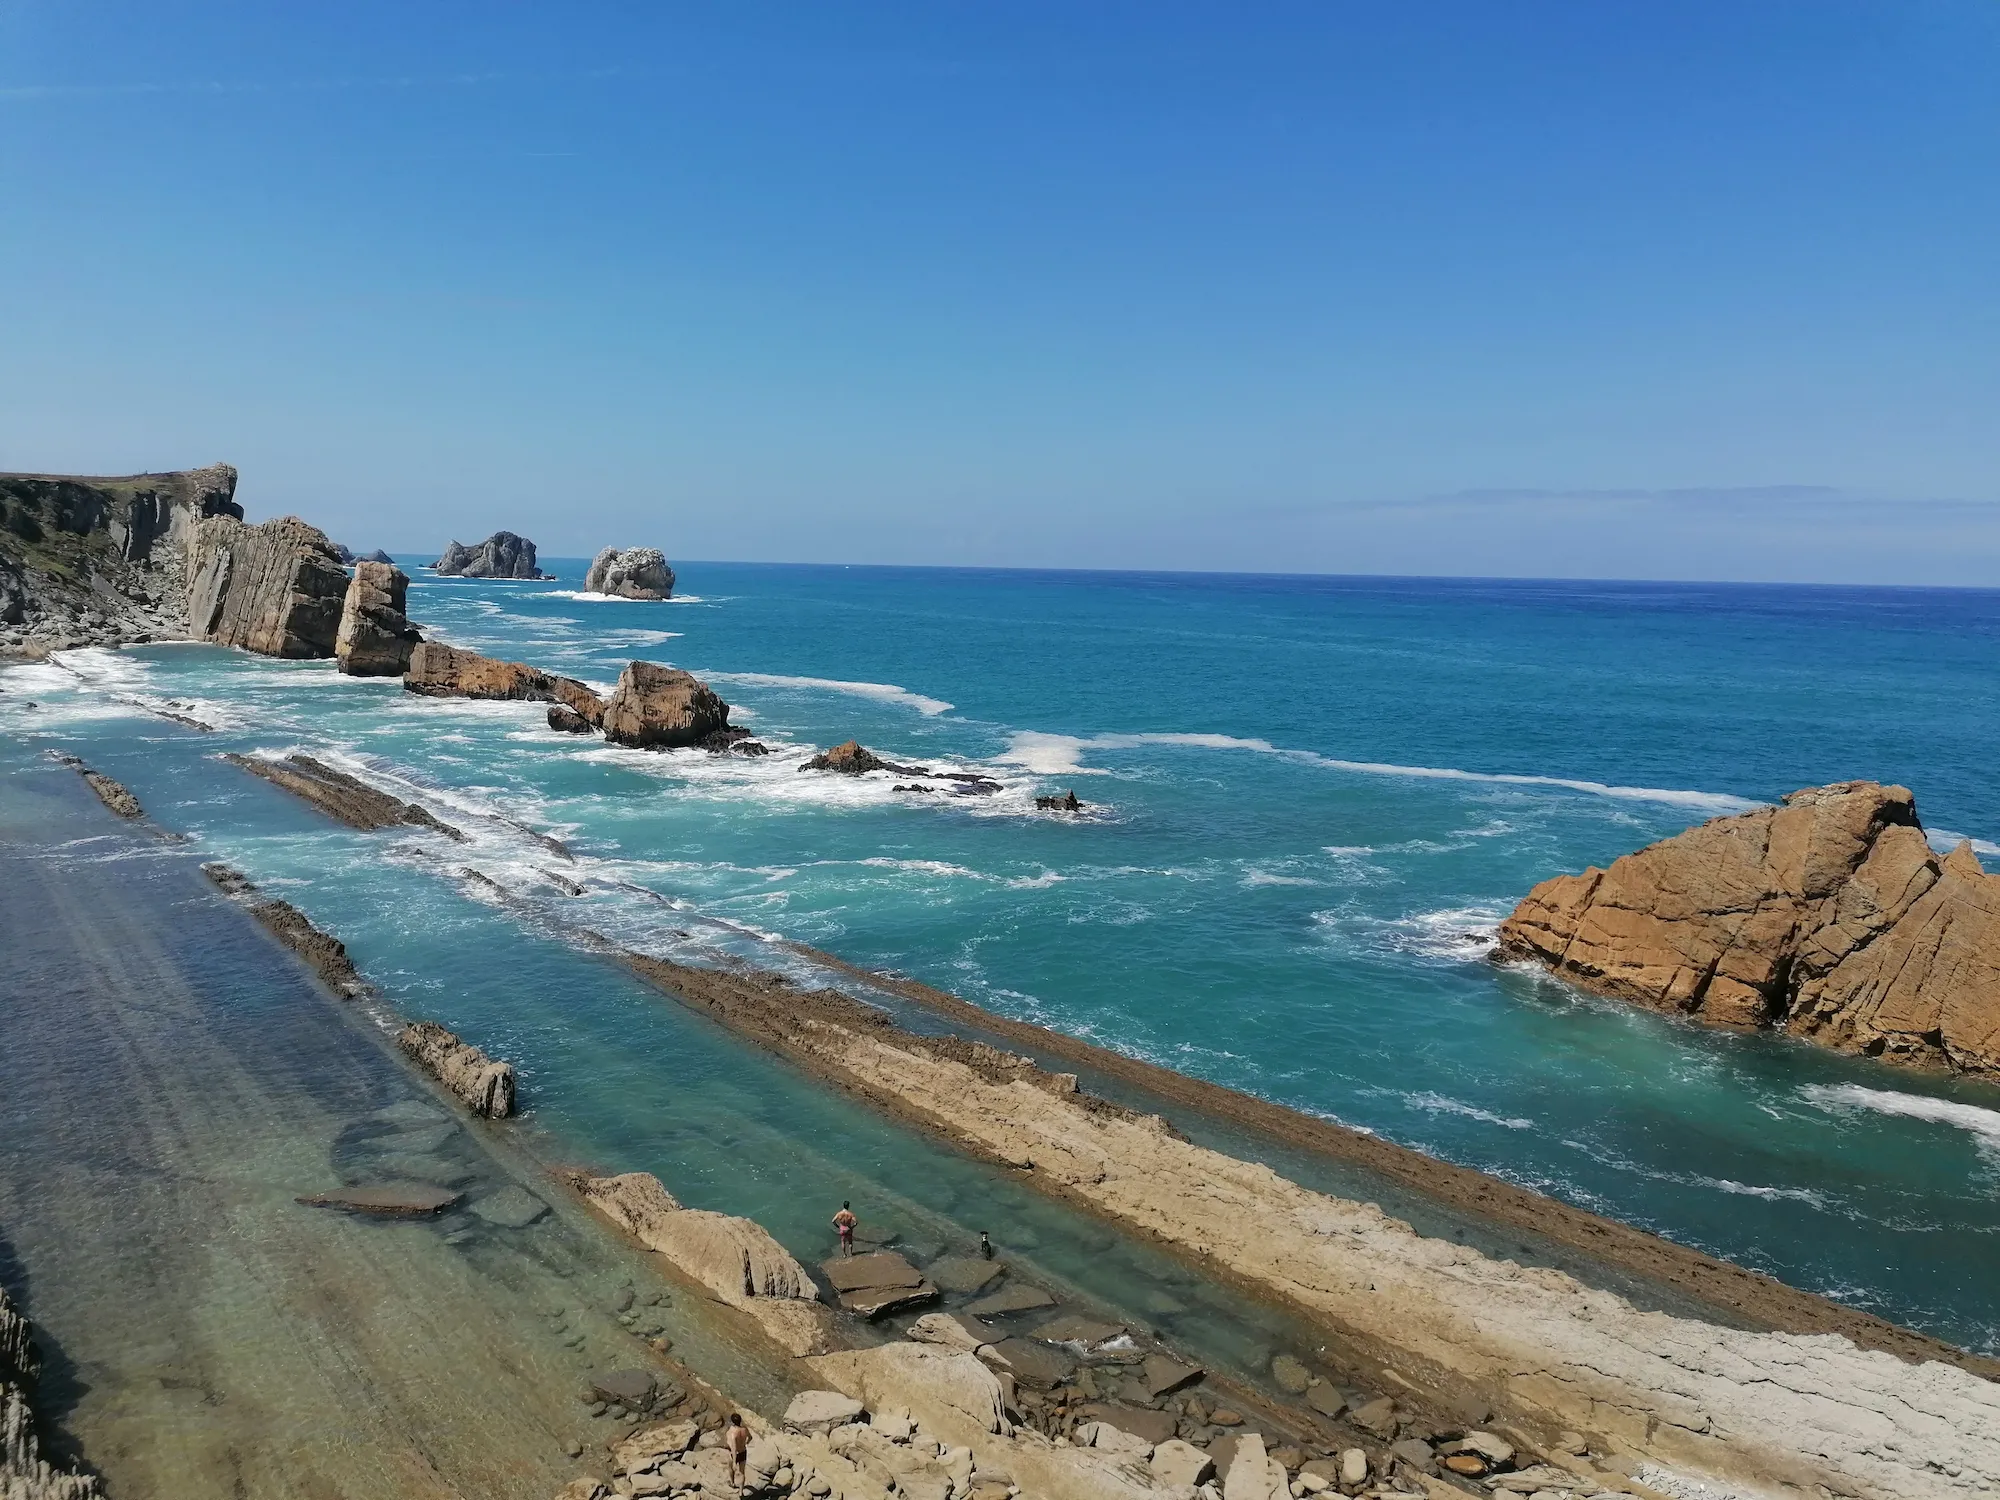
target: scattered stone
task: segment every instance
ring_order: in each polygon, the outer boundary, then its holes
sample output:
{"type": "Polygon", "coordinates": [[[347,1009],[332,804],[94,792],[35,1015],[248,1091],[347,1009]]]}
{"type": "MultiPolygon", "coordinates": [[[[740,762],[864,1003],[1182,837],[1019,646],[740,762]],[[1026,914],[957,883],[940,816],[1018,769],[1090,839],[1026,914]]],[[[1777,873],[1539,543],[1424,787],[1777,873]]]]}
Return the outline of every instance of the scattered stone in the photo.
{"type": "Polygon", "coordinates": [[[1312,1378],[1310,1372],[1302,1362],[1290,1354],[1280,1353],[1271,1362],[1271,1372],[1274,1380],[1281,1389],[1292,1395],[1302,1395],[1306,1393],[1312,1378]]]}
{"type": "Polygon", "coordinates": [[[1071,1374],[1075,1367],[1075,1359],[1058,1349],[1023,1338],[1011,1337],[978,1351],[981,1358],[1010,1372],[1018,1382],[1039,1390],[1051,1390],[1071,1374]]]}
{"type": "Polygon", "coordinates": [[[641,1410],[651,1403],[657,1388],[656,1377],[645,1369],[625,1368],[592,1377],[592,1390],[596,1397],[610,1406],[641,1410]]]}
{"type": "Polygon", "coordinates": [[[1046,1342],[1080,1345],[1087,1350],[1128,1333],[1127,1325],[1107,1322],[1079,1314],[1061,1314],[1041,1324],[1033,1330],[1033,1336],[1046,1342]]]}
{"type": "Polygon", "coordinates": [[[497,1192],[475,1200],[469,1205],[469,1212],[484,1221],[502,1228],[519,1229],[531,1224],[548,1212],[548,1205],[519,1185],[510,1185],[497,1192]]]}
{"type": "Polygon", "coordinates": [[[1168,1439],[1156,1444],[1149,1463],[1155,1480],[1166,1486],[1199,1486],[1213,1479],[1216,1473],[1215,1463],[1208,1454],[1188,1443],[1175,1439],[1168,1439]]]}
{"type": "Polygon", "coordinates": [[[304,1206],[328,1207],[387,1217],[425,1217],[441,1213],[459,1203],[463,1195],[445,1188],[417,1183],[396,1183],[372,1186],[359,1185],[319,1194],[300,1196],[295,1200],[304,1206]]]}
{"type": "Polygon", "coordinates": [[[1172,1413],[1145,1408],[1112,1403],[1091,1403],[1081,1409],[1084,1415],[1155,1445],[1164,1443],[1175,1436],[1177,1420],[1172,1413]]]}
{"type": "Polygon", "coordinates": [[[1394,1457],[1427,1474],[1436,1472],[1435,1452],[1430,1444],[1419,1439],[1411,1438],[1396,1442],[1390,1450],[1394,1457]]]}
{"type": "MultiPolygon", "coordinates": [[[[1450,1453],[1470,1453],[1478,1455],[1494,1466],[1505,1466],[1514,1460],[1516,1452],[1514,1445],[1491,1433],[1475,1430],[1466,1433],[1464,1437],[1441,1447],[1440,1451],[1450,1453]]],[[[1561,1450],[1568,1452],[1580,1452],[1581,1448],[1561,1450]]]]}
{"type": "Polygon", "coordinates": [[[1154,1353],[1146,1356],[1140,1368],[1140,1376],[1148,1392],[1156,1399],[1195,1383],[1202,1379],[1204,1372],[1201,1367],[1184,1362],[1164,1353],[1154,1353]]]}
{"type": "Polygon", "coordinates": [[[1460,1452],[1445,1456],[1441,1461],[1444,1467],[1452,1472],[1462,1476],[1476,1478],[1485,1475],[1489,1469],[1489,1463],[1477,1453],[1467,1452],[1460,1452]]]}
{"type": "Polygon", "coordinates": [[[1339,1458],[1339,1481],[1343,1488],[1356,1489],[1367,1481],[1369,1469],[1367,1457],[1364,1451],[1358,1448],[1349,1448],[1342,1451],[1339,1458]]]}
{"type": "Polygon", "coordinates": [[[1043,1289],[1024,1283],[1011,1283],[998,1291],[968,1305],[968,1311],[979,1317],[997,1316],[1056,1306],[1056,1299],[1043,1289]]]}
{"type": "Polygon", "coordinates": [[[1347,1409],[1348,1403],[1340,1389],[1329,1382],[1322,1381],[1307,1388],[1304,1401],[1313,1410],[1331,1419],[1338,1419],[1347,1409]]]}
{"type": "Polygon", "coordinates": [[[1233,1428],[1242,1426],[1245,1420],[1242,1414],[1230,1408],[1218,1407],[1209,1414],[1208,1423],[1215,1426],[1233,1428]]]}
{"type": "Polygon", "coordinates": [[[1356,1426],[1376,1437],[1386,1439],[1394,1435],[1397,1424],[1397,1417],[1393,1400],[1388,1397],[1379,1397],[1354,1409],[1348,1419],[1356,1426]]]}

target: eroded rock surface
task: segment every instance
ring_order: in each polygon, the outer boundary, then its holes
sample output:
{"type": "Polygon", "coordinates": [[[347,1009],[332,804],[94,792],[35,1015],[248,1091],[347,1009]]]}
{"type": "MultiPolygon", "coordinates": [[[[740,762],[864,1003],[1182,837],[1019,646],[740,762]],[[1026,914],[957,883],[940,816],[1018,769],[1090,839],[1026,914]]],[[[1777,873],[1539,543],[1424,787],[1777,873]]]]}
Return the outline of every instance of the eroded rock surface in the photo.
{"type": "Polygon", "coordinates": [[[424,1021],[407,1026],[397,1037],[399,1047],[455,1095],[476,1115],[494,1119],[510,1118],[516,1111],[516,1075],[512,1064],[494,1060],[437,1023],[424,1021]]]}
{"type": "Polygon", "coordinates": [[[95,1475],[55,1467],[42,1456],[29,1403],[36,1386],[40,1362],[29,1321],[14,1309],[4,1289],[0,1289],[0,1496],[7,1500],[101,1500],[104,1491],[95,1475]]]}
{"type": "Polygon", "coordinates": [[[1793,792],[1780,806],[1713,820],[1584,874],[1555,877],[1537,886],[1500,928],[1501,955],[1535,959],[1578,987],[1722,1027],[1776,1027],[1839,1050],[1907,1061],[1941,1062],[1970,1072],[2000,1072],[2000,877],[1985,873],[1968,844],[1941,858],[1928,846],[1909,790],[1864,780],[1793,792]]]}
{"type": "Polygon", "coordinates": [[[604,721],[605,703],[588,687],[578,680],[541,671],[523,663],[506,662],[436,642],[416,643],[402,681],[406,690],[426,696],[550,702],[565,705],[593,727],[604,721]]]}
{"type": "Polygon", "coordinates": [[[223,759],[280,786],[355,829],[369,831],[401,825],[426,828],[462,843],[463,832],[439,820],[419,804],[404,802],[310,756],[294,754],[281,761],[229,752],[223,759]]]}
{"type": "Polygon", "coordinates": [[[659,549],[647,547],[624,548],[606,547],[599,552],[587,570],[584,591],[640,600],[663,600],[671,597],[675,581],[674,572],[659,549]]]}
{"type": "Polygon", "coordinates": [[[663,749],[693,746],[728,728],[729,706],[712,689],[687,672],[644,661],[631,661],[621,674],[602,714],[602,727],[608,741],[633,748],[663,749]]]}
{"type": "Polygon", "coordinates": [[[291,515],[252,527],[227,514],[196,521],[186,544],[185,569],[188,631],[196,638],[285,659],[323,659],[333,655],[349,580],[334,546],[322,531],[291,515]]]}
{"type": "Polygon", "coordinates": [[[474,547],[452,540],[433,568],[439,575],[478,578],[503,578],[536,579],[546,577],[538,570],[536,545],[532,541],[502,529],[474,547]]]}
{"type": "Polygon", "coordinates": [[[341,671],[351,675],[398,676],[407,670],[414,648],[423,640],[420,633],[409,621],[405,610],[409,577],[390,563],[363,560],[357,564],[345,596],[335,644],[335,656],[341,671]]]}

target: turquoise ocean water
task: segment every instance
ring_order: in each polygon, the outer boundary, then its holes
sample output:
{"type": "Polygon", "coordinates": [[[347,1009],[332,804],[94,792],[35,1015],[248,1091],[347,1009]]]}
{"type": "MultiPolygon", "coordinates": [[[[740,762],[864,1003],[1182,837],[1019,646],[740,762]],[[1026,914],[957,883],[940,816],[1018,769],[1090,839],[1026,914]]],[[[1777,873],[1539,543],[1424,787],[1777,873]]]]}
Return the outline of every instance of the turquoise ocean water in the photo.
{"type": "MultiPolygon", "coordinates": [[[[539,706],[419,700],[387,682],[194,646],[84,653],[0,674],[0,725],[16,765],[48,746],[74,750],[127,783],[154,812],[327,923],[404,1010],[435,1016],[520,1063],[540,1123],[604,1165],[657,1169],[688,1200],[757,1214],[802,1252],[818,1246],[828,1195],[906,1192],[892,1212],[945,1238],[993,1215],[1032,1253],[1038,1207],[969,1163],[955,1176],[902,1157],[893,1133],[709,1032],[574,950],[581,926],[666,954],[783,935],[926,979],[974,1000],[1501,1175],[1973,1347],[2000,1350],[2000,1090],[1840,1058],[1776,1038],[1721,1035],[1590,999],[1486,960],[1492,926],[1531,884],[1801,786],[1857,776],[1905,782],[1936,841],[2000,839],[2000,788],[1993,775],[2000,592],[1126,575],[688,564],[670,604],[579,596],[580,560],[555,561],[555,583],[416,579],[410,612],[432,636],[608,685],[626,659],[667,661],[705,676],[776,753],[765,759],[629,752],[548,732],[539,706]],[[468,844],[345,831],[214,757],[223,750],[318,753],[424,801],[471,833],[468,844]],[[918,795],[796,769],[813,749],[852,737],[892,759],[997,776],[997,796],[918,795]],[[1072,788],[1090,806],[1081,818],[1036,812],[1034,795],[1072,788]],[[502,819],[561,834],[578,856],[567,865],[502,819]],[[163,706],[214,725],[198,735],[149,712],[163,706]],[[530,899],[499,905],[468,869],[530,899]]],[[[1082,1284],[1168,1274],[1106,1241],[1045,1271],[1082,1284]]]]}

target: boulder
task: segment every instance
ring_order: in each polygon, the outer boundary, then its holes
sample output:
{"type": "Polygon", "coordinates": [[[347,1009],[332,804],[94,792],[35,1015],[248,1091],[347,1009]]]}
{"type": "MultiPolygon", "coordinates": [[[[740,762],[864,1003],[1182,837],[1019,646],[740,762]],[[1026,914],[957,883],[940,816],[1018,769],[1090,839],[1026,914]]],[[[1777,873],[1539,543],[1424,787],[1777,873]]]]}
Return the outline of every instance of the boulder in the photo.
{"type": "Polygon", "coordinates": [[[1224,1500],[1289,1500],[1289,1484],[1285,1470],[1267,1455],[1262,1437],[1253,1431],[1240,1437],[1228,1468],[1222,1491],[1224,1500]]]}
{"type": "Polygon", "coordinates": [[[536,546],[532,541],[502,529],[481,543],[469,547],[454,540],[447,547],[434,566],[434,571],[440,575],[476,578],[539,579],[547,576],[538,571],[536,546]]]}
{"type": "Polygon", "coordinates": [[[584,585],[584,591],[640,600],[663,600],[671,597],[676,577],[661,551],[646,546],[622,550],[607,546],[599,552],[588,569],[584,585]]]}
{"type": "Polygon", "coordinates": [[[361,561],[388,564],[394,564],[395,559],[383,550],[378,548],[357,560],[361,561]]]}
{"type": "Polygon", "coordinates": [[[1776,806],[1711,821],[1580,875],[1555,877],[1535,887],[1500,928],[1498,956],[1537,961],[1582,989],[1729,1028],[1775,1027],[1839,1050],[1910,1062],[1941,1062],[1970,1072],[2000,1072],[2000,876],[1987,875],[1966,843],[1942,859],[1929,848],[1908,789],[1857,780],[1797,791],[1776,806]]]}
{"type": "Polygon", "coordinates": [[[592,726],[584,716],[565,704],[553,703],[547,708],[546,721],[549,728],[558,732],[574,734],[588,734],[592,732],[592,726]]]}
{"type": "Polygon", "coordinates": [[[363,561],[357,564],[346,594],[335,642],[335,655],[340,671],[350,675],[395,676],[407,671],[413,650],[423,637],[405,616],[408,577],[390,563],[363,561]]]}
{"type": "Polygon", "coordinates": [[[552,702],[568,707],[591,726],[601,723],[606,705],[586,685],[574,679],[546,673],[522,663],[506,662],[440,643],[424,641],[415,645],[402,681],[405,690],[426,696],[552,702]]]}
{"type": "Polygon", "coordinates": [[[802,1391],[792,1399],[782,1419],[783,1428],[805,1434],[824,1434],[836,1427],[860,1420],[864,1413],[862,1402],[841,1392],[821,1390],[802,1391]]]}
{"type": "Polygon", "coordinates": [[[1273,1358],[1271,1365],[1272,1377],[1279,1388],[1292,1395],[1301,1395],[1306,1392],[1311,1380],[1310,1372],[1302,1362],[1290,1354],[1280,1353],[1273,1358]]]}
{"type": "Polygon", "coordinates": [[[1204,1373],[1201,1367],[1190,1364],[1163,1353],[1156,1352],[1146,1356],[1140,1368],[1141,1379],[1152,1396],[1157,1399],[1201,1380],[1204,1373]]]}
{"type": "Polygon", "coordinates": [[[1009,1429],[1003,1410],[1001,1381],[972,1354],[903,1341],[862,1350],[824,1356],[812,1362],[812,1368],[831,1383],[844,1387],[873,1411],[893,1407],[910,1412],[928,1434],[946,1440],[952,1427],[968,1422],[980,1432],[1005,1434],[1009,1429]]]}
{"type": "Polygon", "coordinates": [[[660,749],[692,746],[727,726],[729,706],[705,684],[684,671],[635,660],[624,669],[604,709],[601,722],[607,741],[633,748],[660,749]]]}
{"type": "Polygon", "coordinates": [[[908,1337],[913,1340],[965,1352],[973,1352],[996,1341],[1000,1336],[995,1330],[967,1314],[936,1312],[919,1316],[908,1329],[908,1337]]]}
{"type": "Polygon", "coordinates": [[[321,659],[333,656],[349,581],[332,543],[320,530],[291,515],[253,527],[224,513],[195,521],[185,548],[185,586],[188,629],[195,638],[280,658],[321,659]]]}
{"type": "Polygon", "coordinates": [[[512,1064],[493,1061],[437,1023],[425,1021],[407,1026],[398,1036],[398,1046],[478,1115],[496,1119],[512,1117],[516,1108],[516,1079],[512,1064]]]}
{"type": "Polygon", "coordinates": [[[1091,1403],[1082,1408],[1082,1415],[1128,1434],[1150,1445],[1163,1443],[1174,1436],[1178,1423],[1174,1413],[1115,1403],[1091,1403]]]}
{"type": "Polygon", "coordinates": [[[1150,1465],[1155,1480],[1166,1486],[1201,1486],[1215,1477],[1215,1464],[1208,1454],[1188,1443],[1176,1438],[1157,1444],[1151,1456],[1150,1465]]]}

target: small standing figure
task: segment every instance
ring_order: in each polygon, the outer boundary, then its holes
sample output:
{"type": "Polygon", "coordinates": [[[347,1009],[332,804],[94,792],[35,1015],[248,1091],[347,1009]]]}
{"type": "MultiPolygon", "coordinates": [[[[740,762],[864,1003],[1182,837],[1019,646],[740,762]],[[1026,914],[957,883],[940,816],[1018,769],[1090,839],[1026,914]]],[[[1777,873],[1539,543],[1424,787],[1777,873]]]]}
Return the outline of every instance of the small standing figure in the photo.
{"type": "Polygon", "coordinates": [[[979,1231],[979,1251],[983,1258],[990,1260],[994,1258],[994,1249],[986,1231],[979,1231]]]}
{"type": "Polygon", "coordinates": [[[729,1480],[741,1490],[746,1481],[747,1450],[751,1439],[740,1413],[730,1413],[724,1441],[729,1455],[729,1480]]]}
{"type": "Polygon", "coordinates": [[[832,1222],[838,1233],[841,1255],[850,1257],[853,1253],[853,1240],[855,1228],[858,1222],[849,1202],[843,1201],[841,1208],[833,1217],[832,1222]]]}

